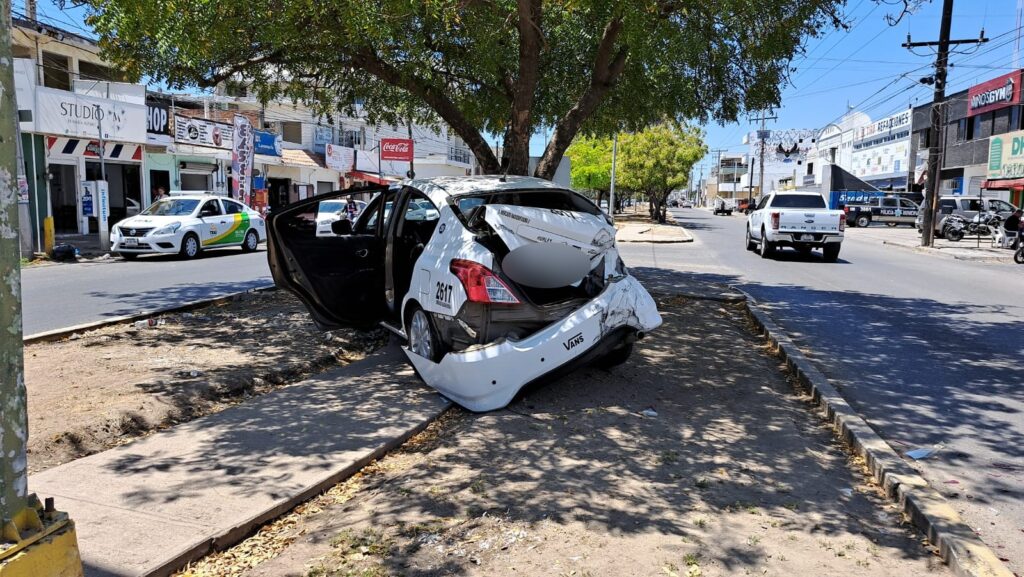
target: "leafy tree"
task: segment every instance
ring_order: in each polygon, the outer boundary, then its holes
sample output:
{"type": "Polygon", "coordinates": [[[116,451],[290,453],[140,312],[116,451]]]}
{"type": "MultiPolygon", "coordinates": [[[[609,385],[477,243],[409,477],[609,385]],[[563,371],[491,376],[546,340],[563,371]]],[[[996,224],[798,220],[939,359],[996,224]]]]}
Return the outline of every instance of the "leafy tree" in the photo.
{"type": "Polygon", "coordinates": [[[650,204],[651,217],[659,222],[665,222],[668,197],[672,191],[687,185],[692,166],[706,155],[708,150],[703,140],[703,131],[698,128],[665,122],[634,133],[620,136],[616,181],[626,187],[644,194],[650,204]]]}
{"type": "Polygon", "coordinates": [[[445,123],[467,143],[485,172],[498,172],[502,168],[484,135],[500,135],[511,174],[527,174],[530,138],[541,125],[554,128],[535,175],[551,179],[566,149],[579,133],[607,135],[619,130],[638,130],[662,118],[731,121],[744,111],[776,105],[792,56],[800,51],[803,38],[842,24],[838,11],[845,0],[577,0],[244,0],[58,0],[84,4],[106,55],[134,77],[148,76],[176,88],[197,84],[207,86],[231,79],[247,82],[262,100],[286,96],[309,103],[321,113],[352,112],[358,102],[371,122],[391,123],[408,120],[445,123]]]}
{"type": "Polygon", "coordinates": [[[603,196],[609,192],[611,183],[612,149],[612,143],[610,139],[584,136],[576,139],[565,153],[571,160],[571,183],[574,189],[591,191],[596,194],[598,205],[603,196]]]}

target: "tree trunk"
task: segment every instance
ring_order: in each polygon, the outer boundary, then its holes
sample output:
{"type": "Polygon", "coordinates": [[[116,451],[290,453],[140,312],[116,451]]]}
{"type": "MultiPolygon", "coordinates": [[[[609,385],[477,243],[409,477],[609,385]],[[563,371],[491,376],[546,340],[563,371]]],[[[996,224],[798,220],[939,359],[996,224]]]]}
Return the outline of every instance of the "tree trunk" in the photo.
{"type": "Polygon", "coordinates": [[[598,46],[590,83],[576,103],[555,126],[554,132],[536,168],[535,176],[550,180],[554,177],[564,153],[574,139],[583,123],[591,116],[617,81],[624,68],[628,47],[622,46],[616,53],[615,44],[622,28],[622,19],[616,16],[605,28],[598,46]]]}
{"type": "Polygon", "coordinates": [[[504,142],[504,155],[509,160],[508,174],[527,175],[529,170],[529,141],[533,131],[532,112],[540,71],[540,55],[542,42],[541,21],[542,9],[541,0],[517,0],[519,43],[518,79],[513,84],[513,89],[509,129],[504,142]]]}

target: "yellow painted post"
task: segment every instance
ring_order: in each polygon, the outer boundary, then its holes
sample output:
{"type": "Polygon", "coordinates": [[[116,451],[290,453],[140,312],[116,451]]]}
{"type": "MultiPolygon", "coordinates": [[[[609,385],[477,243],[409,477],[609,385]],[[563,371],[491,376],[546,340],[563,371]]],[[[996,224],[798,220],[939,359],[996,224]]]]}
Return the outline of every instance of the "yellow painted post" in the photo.
{"type": "Polygon", "coordinates": [[[54,221],[52,216],[45,217],[43,222],[44,228],[44,242],[43,247],[46,255],[52,255],[55,242],[55,234],[54,221]]]}

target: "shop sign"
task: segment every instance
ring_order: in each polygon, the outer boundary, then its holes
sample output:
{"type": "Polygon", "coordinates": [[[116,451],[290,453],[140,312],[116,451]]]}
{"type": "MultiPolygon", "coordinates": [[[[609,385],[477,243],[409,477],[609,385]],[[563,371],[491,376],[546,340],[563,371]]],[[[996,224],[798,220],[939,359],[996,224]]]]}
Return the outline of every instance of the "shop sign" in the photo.
{"type": "Polygon", "coordinates": [[[912,118],[912,111],[908,110],[857,129],[855,140],[859,141],[870,139],[880,134],[888,134],[898,129],[910,126],[912,118]]]}
{"type": "Polygon", "coordinates": [[[348,172],[353,169],[354,159],[354,149],[340,146],[328,143],[326,146],[325,158],[327,167],[338,171],[344,173],[348,172]]]}
{"type": "Polygon", "coordinates": [[[314,126],[314,144],[313,148],[315,152],[325,153],[325,145],[329,144],[333,142],[333,128],[330,126],[314,126]]]}
{"type": "Polygon", "coordinates": [[[234,118],[232,156],[232,197],[239,200],[248,205],[251,203],[251,179],[254,151],[254,139],[253,128],[247,116],[235,114],[234,118]]]}
{"type": "Polygon", "coordinates": [[[991,137],[989,141],[989,158],[987,175],[989,179],[1007,179],[1024,178],[1024,131],[1018,131],[991,137]]]}
{"type": "Polygon", "coordinates": [[[170,134],[169,129],[169,109],[167,105],[159,103],[147,103],[147,132],[157,134],[170,134]]]}
{"type": "Polygon", "coordinates": [[[254,139],[254,152],[257,154],[273,156],[282,156],[282,141],[281,136],[270,132],[255,130],[253,131],[254,139]]]}
{"type": "Polygon", "coordinates": [[[398,161],[404,161],[408,162],[413,160],[414,148],[412,139],[382,139],[380,145],[380,156],[381,160],[398,161]]]}
{"type": "Polygon", "coordinates": [[[233,134],[233,128],[231,124],[216,122],[209,120],[189,117],[175,114],[174,119],[174,141],[181,143],[232,150],[233,134]]]}
{"type": "Polygon", "coordinates": [[[1021,94],[1021,71],[1017,70],[975,86],[968,89],[968,117],[1003,108],[1019,103],[1021,94]]]}
{"type": "Polygon", "coordinates": [[[107,99],[86,96],[67,91],[36,87],[36,131],[40,133],[103,139],[122,142],[146,143],[146,106],[107,99]]]}

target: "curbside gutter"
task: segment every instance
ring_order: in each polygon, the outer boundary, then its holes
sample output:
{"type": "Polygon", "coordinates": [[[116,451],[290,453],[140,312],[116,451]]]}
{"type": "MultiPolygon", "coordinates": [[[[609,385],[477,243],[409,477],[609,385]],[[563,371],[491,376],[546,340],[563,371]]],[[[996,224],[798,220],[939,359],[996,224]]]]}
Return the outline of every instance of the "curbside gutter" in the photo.
{"type": "Polygon", "coordinates": [[[942,558],[958,575],[965,577],[1015,577],[1012,573],[978,537],[940,493],[935,490],[888,445],[849,404],[833,386],[824,374],[815,367],[784,332],[760,308],[748,294],[743,303],[748,317],[755,324],[797,377],[800,384],[811,394],[812,400],[822,410],[840,438],[850,446],[855,454],[865,459],[874,478],[883,488],[887,495],[901,507],[903,512],[939,551],[942,558]]]}
{"type": "Polygon", "coordinates": [[[75,333],[102,328],[113,325],[144,320],[164,314],[189,311],[208,306],[225,303],[237,300],[250,293],[270,291],[277,289],[273,283],[221,296],[195,300],[182,304],[131,315],[120,316],[58,329],[28,335],[23,338],[24,345],[56,341],[64,339],[75,333]]]}
{"type": "Polygon", "coordinates": [[[907,251],[960,261],[986,263],[1000,263],[1005,264],[1014,262],[1012,255],[1008,257],[990,256],[963,256],[940,252],[943,250],[934,248],[908,245],[891,241],[883,240],[882,245],[898,248],[907,251]]]}

